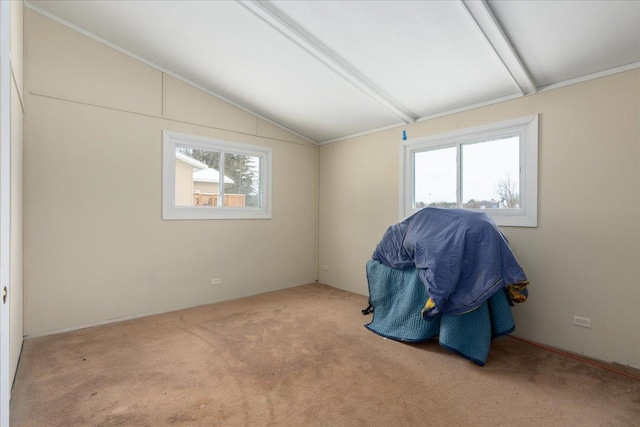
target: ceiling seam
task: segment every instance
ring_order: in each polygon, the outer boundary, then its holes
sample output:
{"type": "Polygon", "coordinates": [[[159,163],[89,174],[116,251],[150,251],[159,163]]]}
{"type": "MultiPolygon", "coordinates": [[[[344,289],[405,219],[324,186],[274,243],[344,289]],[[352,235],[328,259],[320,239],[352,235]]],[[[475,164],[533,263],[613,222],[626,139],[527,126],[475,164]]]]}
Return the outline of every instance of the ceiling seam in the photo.
{"type": "MultiPolygon", "coordinates": [[[[397,123],[373,129],[364,131],[357,133],[328,140],[319,142],[318,145],[319,146],[325,145],[349,139],[367,135],[374,133],[396,128],[402,127],[406,125],[406,123],[397,123]]],[[[398,139],[399,140],[401,139],[401,135],[398,139]]]]}
{"type": "Polygon", "coordinates": [[[28,8],[73,30],[113,49],[165,74],[177,79],[222,101],[284,130],[317,146],[318,142],[291,129],[273,120],[219,94],[207,88],[163,67],[121,47],[102,38],[47,11],[24,0],[24,5],[28,8]]]}
{"type": "MultiPolygon", "coordinates": [[[[537,90],[536,94],[590,81],[596,79],[605,77],[637,69],[640,69],[640,62],[633,63],[570,79],[560,82],[541,87],[537,90]]],[[[515,94],[479,103],[421,117],[416,120],[417,123],[471,110],[493,105],[523,97],[523,95],[515,94]]],[[[342,141],[377,132],[403,126],[402,124],[396,124],[358,133],[319,142],[318,145],[320,146],[342,141]]]]}
{"type": "Polygon", "coordinates": [[[595,79],[609,76],[615,74],[633,70],[640,68],[640,61],[632,63],[589,74],[569,79],[564,81],[543,86],[538,89],[538,92],[544,92],[564,87],[589,81],[595,79]]]}
{"type": "Polygon", "coordinates": [[[506,34],[492,12],[485,0],[478,1],[464,0],[459,1],[469,16],[474,22],[501,62],[519,89],[522,95],[527,95],[537,92],[537,87],[506,34]]]}
{"type": "Polygon", "coordinates": [[[401,120],[406,124],[414,122],[418,116],[414,113],[401,106],[382,90],[354,68],[346,61],[306,31],[292,19],[264,0],[251,1],[245,0],[235,0],[242,6],[273,29],[285,37],[333,71],[390,113],[401,120]]]}
{"type": "MultiPolygon", "coordinates": [[[[519,94],[513,94],[467,106],[460,107],[442,112],[419,117],[415,122],[416,123],[467,111],[504,102],[523,97],[523,95],[519,94]]],[[[403,126],[403,124],[395,124],[375,129],[333,139],[319,142],[318,145],[324,145],[349,139],[381,131],[403,126]]],[[[401,140],[400,136],[397,140],[401,140]]]]}

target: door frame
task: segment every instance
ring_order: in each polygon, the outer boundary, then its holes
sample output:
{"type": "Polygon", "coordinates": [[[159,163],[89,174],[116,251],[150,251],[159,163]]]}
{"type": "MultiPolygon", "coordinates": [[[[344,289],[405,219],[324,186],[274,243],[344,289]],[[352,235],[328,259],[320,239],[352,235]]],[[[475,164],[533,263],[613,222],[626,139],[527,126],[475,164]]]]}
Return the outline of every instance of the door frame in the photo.
{"type": "Polygon", "coordinates": [[[8,426],[12,377],[10,378],[9,348],[10,342],[10,308],[9,299],[11,294],[10,285],[10,194],[11,189],[10,180],[10,158],[11,132],[10,128],[11,106],[10,22],[11,1],[6,0],[0,0],[0,426],[8,426]],[[2,295],[2,291],[6,288],[6,299],[2,295]]]}

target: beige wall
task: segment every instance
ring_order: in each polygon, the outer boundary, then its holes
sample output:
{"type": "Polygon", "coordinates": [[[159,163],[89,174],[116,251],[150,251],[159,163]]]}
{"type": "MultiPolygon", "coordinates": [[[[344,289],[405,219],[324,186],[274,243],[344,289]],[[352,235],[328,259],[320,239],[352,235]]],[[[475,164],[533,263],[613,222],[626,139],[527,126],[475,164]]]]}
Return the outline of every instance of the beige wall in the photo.
{"type": "MultiPolygon", "coordinates": [[[[503,228],[531,282],[529,301],[514,308],[517,328],[515,334],[535,341],[601,359],[640,367],[640,279],[634,269],[640,260],[640,69],[491,106],[405,126],[408,137],[413,138],[539,113],[539,226],[535,228],[503,228]],[[592,329],[576,327],[572,323],[574,315],[592,318],[592,329]]],[[[386,228],[398,221],[399,149],[402,128],[396,128],[320,147],[319,264],[329,266],[327,271],[320,271],[320,281],[361,294],[368,293],[364,267],[386,228]]]]}
{"type": "Polygon", "coordinates": [[[192,306],[313,282],[316,274],[317,174],[317,148],[303,140],[59,24],[32,11],[26,10],[25,30],[27,111],[25,124],[24,235],[25,333],[32,336],[140,315],[192,306]],[[162,130],[179,132],[271,147],[273,151],[273,218],[269,220],[161,220],[162,130]],[[211,278],[222,278],[221,286],[211,286],[211,278]]]}
{"type": "Polygon", "coordinates": [[[11,379],[15,375],[22,346],[23,336],[23,194],[22,164],[23,160],[23,114],[21,98],[23,97],[23,81],[22,77],[23,63],[23,2],[11,2],[11,48],[10,58],[13,78],[11,84],[11,207],[10,266],[10,369],[11,379]]]}

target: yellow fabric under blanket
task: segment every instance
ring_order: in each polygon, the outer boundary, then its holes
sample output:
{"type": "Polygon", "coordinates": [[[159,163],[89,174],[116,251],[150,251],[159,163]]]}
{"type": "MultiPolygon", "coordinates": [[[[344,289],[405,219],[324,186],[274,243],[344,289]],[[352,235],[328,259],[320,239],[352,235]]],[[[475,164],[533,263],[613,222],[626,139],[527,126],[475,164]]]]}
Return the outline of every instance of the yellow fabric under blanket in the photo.
{"type": "MultiPolygon", "coordinates": [[[[513,303],[522,303],[526,301],[528,296],[528,292],[527,287],[530,282],[522,282],[506,286],[506,291],[509,302],[513,305],[513,303]]],[[[435,303],[430,296],[421,311],[421,314],[428,312],[435,307],[435,303]]]]}
{"type": "Polygon", "coordinates": [[[509,301],[513,303],[522,303],[526,301],[528,296],[528,292],[527,287],[530,282],[521,282],[514,284],[508,285],[506,288],[509,301]]]}

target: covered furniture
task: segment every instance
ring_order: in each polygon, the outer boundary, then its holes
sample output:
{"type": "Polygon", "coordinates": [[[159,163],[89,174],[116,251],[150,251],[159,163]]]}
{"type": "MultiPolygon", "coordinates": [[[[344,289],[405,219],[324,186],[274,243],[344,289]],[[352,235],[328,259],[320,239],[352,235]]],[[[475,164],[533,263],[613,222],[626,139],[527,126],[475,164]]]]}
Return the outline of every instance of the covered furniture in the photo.
{"type": "Polygon", "coordinates": [[[489,216],[483,213],[456,209],[425,208],[400,223],[389,227],[366,266],[371,306],[374,310],[373,320],[366,327],[377,334],[400,341],[417,342],[428,340],[438,336],[440,345],[482,365],[486,362],[491,339],[512,332],[515,327],[510,307],[513,302],[523,302],[527,296],[527,279],[511,250],[505,237],[489,216]]]}

